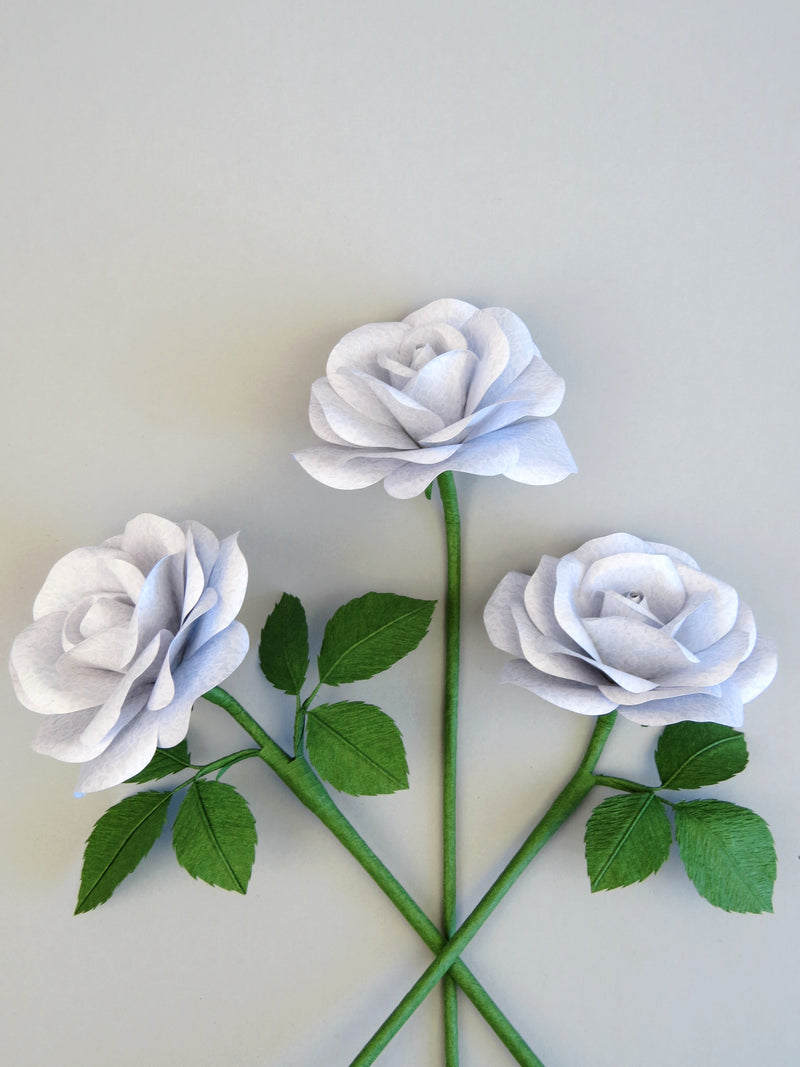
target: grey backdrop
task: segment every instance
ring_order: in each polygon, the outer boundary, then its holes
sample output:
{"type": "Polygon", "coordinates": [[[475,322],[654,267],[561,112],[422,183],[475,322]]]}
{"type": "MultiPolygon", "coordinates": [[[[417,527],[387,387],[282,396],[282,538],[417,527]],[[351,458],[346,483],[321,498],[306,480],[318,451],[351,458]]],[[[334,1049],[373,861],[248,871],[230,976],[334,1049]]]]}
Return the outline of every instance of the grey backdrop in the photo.
{"type": "MultiPolygon", "coordinates": [[[[746,711],[751,768],[713,793],[753,807],[771,822],[781,860],[773,917],[730,916],[701,901],[676,860],[636,888],[591,896],[581,856],[585,808],[544,852],[468,950],[467,958],[550,1067],[743,1067],[797,1063],[798,899],[797,531],[798,285],[798,6],[792,2],[503,2],[428,0],[271,3],[235,0],[52,3],[8,0],[3,5],[3,586],[3,648],[29,620],[32,601],[51,563],[72,548],[101,541],[142,510],[205,522],[222,535],[239,528],[252,575],[243,618],[253,636],[284,588],[308,602],[316,640],[333,607],[370,587],[438,597],[444,570],[437,505],[391,500],[380,486],[348,494],[315,484],[289,456],[314,440],[305,416],[309,386],[342,333],[367,321],[394,319],[443,294],[516,310],[568,387],[559,419],[581,472],[555,488],[520,487],[503,479],[461,479],[466,569],[460,811],[460,909],[465,916],[567,775],[587,735],[587,721],[496,682],[504,657],[487,644],[479,614],[498,577],[617,528],[680,546],[738,589],[780,647],[779,679],[746,711]]],[[[430,957],[360,870],[266,770],[246,764],[230,776],[253,802],[260,830],[256,866],[246,898],[190,881],[163,842],[103,909],[72,918],[84,839],[98,815],[125,790],[73,800],[75,769],[30,752],[36,717],[18,706],[5,680],[0,784],[3,861],[0,1008],[7,1062],[31,1067],[172,1064],[308,1067],[346,1064],[430,957]]],[[[341,801],[363,833],[432,915],[438,910],[440,617],[432,637],[405,663],[367,688],[402,724],[412,768],[412,789],[390,798],[341,801]]],[[[387,1067],[440,1065],[440,1000],[433,995],[379,1061],[387,1067]]],[[[264,690],[251,654],[229,684],[288,745],[292,702],[264,690]]],[[[650,775],[652,738],[623,722],[603,761],[609,772],[650,775]]],[[[512,1062],[468,1004],[462,1009],[463,1067],[499,1067],[512,1062]]],[[[210,757],[242,738],[214,709],[198,707],[191,733],[196,753],[210,757]]]]}

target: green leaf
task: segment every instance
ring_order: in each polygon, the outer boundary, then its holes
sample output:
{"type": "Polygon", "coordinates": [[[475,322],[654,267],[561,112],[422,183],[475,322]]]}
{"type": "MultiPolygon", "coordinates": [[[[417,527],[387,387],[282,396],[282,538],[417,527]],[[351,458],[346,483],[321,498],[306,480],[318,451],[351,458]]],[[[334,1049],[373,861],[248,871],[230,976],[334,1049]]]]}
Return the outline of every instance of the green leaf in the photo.
{"type": "Polygon", "coordinates": [[[112,807],[98,820],[87,841],[75,914],[88,912],[109,899],[115,889],[125,877],[133,871],[161,834],[172,792],[146,791],[129,796],[112,807]]]}
{"type": "Polygon", "coordinates": [[[655,760],[663,787],[671,789],[694,789],[724,781],[741,772],[747,764],[748,755],[744,734],[728,726],[707,722],[681,722],[666,727],[660,737],[655,754],[655,760]]]}
{"type": "Polygon", "coordinates": [[[157,749],[153,757],[146,767],[135,775],[125,781],[132,783],[142,783],[163,778],[191,767],[191,761],[187,743],[185,739],[175,746],[167,749],[157,749]]]}
{"type": "Polygon", "coordinates": [[[408,787],[408,768],[401,733],[392,719],[375,706],[359,702],[341,702],[335,704],[321,705],[309,712],[307,722],[307,747],[309,759],[321,777],[339,790],[354,795],[371,795],[388,794],[408,787]]]}
{"type": "Polygon", "coordinates": [[[190,786],[176,817],[173,833],[173,844],[178,861],[192,876],[225,889],[245,893],[253,865],[257,838],[254,819],[246,802],[233,786],[217,781],[205,781],[199,780],[190,786]]]}
{"type": "Polygon", "coordinates": [[[700,894],[714,905],[728,911],[747,913],[772,912],[772,891],[776,875],[777,861],[773,840],[766,822],[751,810],[726,802],[708,799],[676,804],[675,809],[676,833],[680,854],[688,874],[700,894]]]}
{"type": "Polygon", "coordinates": [[[285,592],[267,619],[261,633],[258,653],[261,670],[271,684],[289,695],[298,695],[304,683],[309,663],[308,628],[304,609],[299,599],[285,592]]]}
{"type": "Polygon", "coordinates": [[[585,836],[586,861],[592,892],[620,887],[641,881],[659,869],[668,857],[672,839],[669,821],[660,803],[652,793],[609,797],[595,808],[587,824],[585,836]]]}
{"type": "Polygon", "coordinates": [[[382,594],[372,592],[350,601],[337,610],[326,626],[318,662],[320,681],[331,686],[366,679],[387,669],[417,647],[427,631],[436,602],[416,599],[389,593],[382,594]]]}

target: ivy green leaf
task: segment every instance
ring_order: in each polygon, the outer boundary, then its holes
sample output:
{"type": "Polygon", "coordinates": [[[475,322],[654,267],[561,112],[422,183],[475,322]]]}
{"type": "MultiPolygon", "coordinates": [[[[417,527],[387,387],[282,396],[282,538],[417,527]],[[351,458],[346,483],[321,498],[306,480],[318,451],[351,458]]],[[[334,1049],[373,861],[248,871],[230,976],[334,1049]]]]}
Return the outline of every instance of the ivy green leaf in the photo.
{"type": "Polygon", "coordinates": [[[131,783],[142,783],[163,778],[191,767],[191,760],[188,748],[188,743],[185,739],[172,748],[164,749],[158,748],[147,766],[135,775],[125,781],[131,783]]]}
{"type": "Polygon", "coordinates": [[[371,795],[388,794],[408,787],[408,767],[401,733],[392,719],[375,706],[359,702],[340,702],[315,708],[308,713],[306,738],[309,759],[321,777],[339,790],[354,795],[371,795]]]}
{"type": "Polygon", "coordinates": [[[676,833],[680,854],[688,874],[700,894],[714,905],[730,912],[751,913],[772,912],[772,890],[776,875],[777,862],[773,839],[765,821],[751,810],[726,802],[708,799],[676,804],[675,809],[676,833]]]}
{"type": "Polygon", "coordinates": [[[267,619],[262,630],[258,649],[259,661],[262,672],[272,685],[290,695],[298,695],[304,683],[309,663],[308,627],[304,608],[297,597],[284,593],[267,619]]]}
{"type": "Polygon", "coordinates": [[[320,681],[331,686],[367,679],[387,669],[416,648],[427,632],[436,602],[416,599],[389,593],[372,592],[348,602],[336,611],[326,626],[318,662],[320,681]]]}
{"type": "Polygon", "coordinates": [[[653,793],[609,797],[595,808],[587,824],[585,836],[586,861],[592,892],[620,887],[641,881],[659,869],[668,857],[672,839],[669,821],[661,805],[653,793]]]}
{"type": "Polygon", "coordinates": [[[731,727],[711,722],[687,722],[675,723],[665,728],[660,737],[655,754],[655,760],[663,787],[676,790],[699,788],[726,780],[741,772],[747,764],[748,754],[744,735],[731,727]]]}
{"type": "Polygon", "coordinates": [[[133,871],[161,834],[172,792],[146,791],[129,796],[112,807],[98,820],[87,841],[75,914],[88,912],[109,899],[115,889],[124,878],[133,871]]]}
{"type": "Polygon", "coordinates": [[[254,819],[246,802],[233,786],[221,782],[199,780],[190,786],[177,814],[173,831],[173,844],[178,861],[194,878],[199,878],[212,885],[245,894],[254,861],[257,838],[254,819]]]}

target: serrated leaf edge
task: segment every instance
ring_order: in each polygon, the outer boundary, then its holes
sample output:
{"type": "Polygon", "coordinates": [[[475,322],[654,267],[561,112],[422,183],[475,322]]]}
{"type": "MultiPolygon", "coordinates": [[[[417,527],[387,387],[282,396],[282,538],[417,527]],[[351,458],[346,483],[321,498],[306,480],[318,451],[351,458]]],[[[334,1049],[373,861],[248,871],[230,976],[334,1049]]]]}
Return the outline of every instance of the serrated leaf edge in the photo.
{"type": "MultiPolygon", "coordinates": [[[[705,798],[700,800],[681,802],[674,806],[676,817],[676,839],[678,835],[677,823],[685,809],[706,803],[710,800],[715,803],[724,804],[738,811],[754,815],[763,823],[770,835],[774,847],[774,841],[768,825],[764,819],[751,809],[725,801],[720,801],[713,798],[705,798]]],[[[748,895],[753,899],[757,899],[746,880],[740,873],[738,864],[734,864],[727,848],[719,843],[717,838],[714,838],[715,844],[726,857],[738,877],[739,882],[747,889],[748,895]]],[[[687,869],[687,874],[700,895],[715,907],[719,907],[724,911],[744,914],[737,909],[725,908],[713,902],[703,893],[702,894],[687,869]]],[[[759,911],[744,912],[750,914],[773,913],[772,898],[772,892],[770,892],[770,899],[767,907],[761,907],[759,901],[759,911]]],[[[696,824],[703,825],[702,819],[695,818],[696,824]]],[[[686,869],[686,864],[681,853],[681,858],[686,869]]],[[[679,853],[680,851],[680,840],[678,839],[679,853]]]]}
{"type": "MultiPolygon", "coordinates": [[[[324,678],[320,669],[319,677],[322,684],[336,685],[340,683],[330,683],[325,681],[345,657],[349,655],[364,643],[374,638],[384,631],[417,614],[422,613],[429,605],[431,617],[437,602],[405,597],[403,598],[416,600],[416,607],[375,629],[349,646],[330,666],[324,678]]],[[[365,599],[359,596],[341,606],[337,612],[358,600],[365,599]]],[[[323,635],[323,649],[328,625],[335,619],[336,611],[326,625],[326,631],[323,635]]],[[[320,666],[319,661],[322,654],[322,648],[318,660],[318,670],[320,666]]],[[[388,594],[392,596],[402,596],[399,594],[388,594]]],[[[379,670],[374,673],[381,673],[379,670]]]]}
{"type": "MultiPolygon", "coordinates": [[[[703,788],[701,787],[670,787],[669,783],[694,761],[707,752],[718,747],[744,738],[743,733],[739,731],[734,735],[730,735],[712,742],[708,744],[694,753],[683,762],[669,777],[666,781],[661,780],[661,788],[665,789],[674,788],[676,791],[683,788],[703,788]]],[[[704,783],[710,785],[719,784],[719,781],[724,781],[729,779],[722,779],[715,782],[704,783]]],[[[749,755],[746,750],[746,755],[749,759],[749,755]]],[[[736,775],[732,775],[728,777],[733,777],[736,775]]]]}
{"type": "MultiPolygon", "coordinates": [[[[200,792],[199,785],[204,784],[213,788],[220,785],[233,790],[236,795],[242,799],[237,790],[225,783],[203,782],[192,782],[181,805],[185,803],[194,789],[195,791],[200,809],[201,817],[209,837],[212,841],[217,851],[223,860],[224,864],[237,888],[242,895],[246,894],[247,882],[243,885],[233,869],[215,834],[200,792]]],[[[188,871],[194,879],[200,877],[188,871]]]]}
{"type": "MultiPolygon", "coordinates": [[[[101,901],[97,904],[89,908],[82,908],[81,904],[87,900],[96,889],[131,838],[148,819],[152,818],[155,812],[159,811],[160,805],[154,805],[129,832],[101,873],[95,880],[87,892],[81,895],[79,890],[79,895],[74,914],[85,914],[106,901],[101,901]]],[[[119,805],[113,805],[98,821],[87,839],[86,844],[87,848],[96,829],[103,817],[119,805]]],[[[142,855],[128,874],[123,877],[117,885],[121,884],[121,881],[135,870],[138,865],[145,857],[150,848],[142,855]]],[[[160,793],[167,805],[172,798],[172,791],[160,793]]],[[[157,793],[161,791],[149,790],[144,793],[157,793]]],[[[129,798],[125,798],[117,804],[123,804],[129,798]]],[[[131,797],[144,795],[140,793],[135,794],[131,794],[131,797]]],[[[105,899],[109,899],[114,890],[112,888],[112,893],[105,899]]]]}
{"type": "MultiPolygon", "coordinates": [[[[408,788],[407,776],[405,781],[396,778],[375,760],[366,753],[340,734],[335,732],[331,726],[322,719],[316,717],[317,727],[323,727],[336,737],[338,742],[345,745],[366,762],[370,764],[386,778],[390,781],[397,783],[395,791],[400,791],[408,788]]],[[[322,705],[310,711],[309,716],[313,715],[317,710],[340,706],[352,708],[364,707],[376,710],[386,717],[397,730],[402,743],[402,733],[394,720],[377,706],[355,701],[343,701],[333,705],[329,704],[322,705]]],[[[309,752],[309,759],[313,766],[317,767],[309,752]]],[[[387,794],[373,794],[377,795],[389,795],[387,794]]]]}
{"type": "MultiPolygon", "coordinates": [[[[657,799],[655,793],[650,793],[638,813],[636,817],[630,824],[609,858],[606,862],[601,871],[591,882],[592,891],[596,891],[595,887],[602,889],[599,884],[640,820],[651,803],[657,799]]],[[[645,879],[637,879],[639,882],[645,879]]],[[[602,806],[603,801],[597,808],[602,806]]]]}

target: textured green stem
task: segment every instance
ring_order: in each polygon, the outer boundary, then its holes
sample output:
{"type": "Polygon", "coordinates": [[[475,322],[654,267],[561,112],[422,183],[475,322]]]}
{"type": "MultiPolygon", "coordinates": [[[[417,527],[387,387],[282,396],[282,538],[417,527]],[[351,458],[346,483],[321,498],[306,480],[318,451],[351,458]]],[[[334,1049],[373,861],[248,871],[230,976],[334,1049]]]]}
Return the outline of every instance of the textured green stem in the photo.
{"type": "MultiPolygon", "coordinates": [[[[218,686],[205,694],[205,699],[223,708],[260,746],[260,758],[272,769],[307,808],[312,811],[373,879],[429,948],[437,954],[447,943],[439,930],[367,844],[336,806],[320,781],[303,758],[290,757],[231,695],[218,686]]],[[[522,1067],[543,1067],[542,1063],[515,1029],[469,969],[459,959],[451,969],[454,979],[485,1019],[501,1041],[522,1067]]]]}
{"type": "MultiPolygon", "coordinates": [[[[460,655],[461,547],[460,516],[454,475],[446,471],[437,478],[443,508],[447,555],[447,569],[445,615],[445,669],[443,755],[443,894],[442,915],[444,935],[447,940],[455,933],[457,925],[456,834],[457,762],[458,718],[460,655]]],[[[456,982],[447,974],[443,981],[445,1048],[446,1067],[458,1067],[458,1011],[456,982]]]]}
{"type": "Polygon", "coordinates": [[[349,1067],[366,1067],[370,1065],[453,964],[512,886],[544,845],[578,807],[597,783],[594,769],[616,719],[617,711],[599,717],[578,769],[509,863],[441,952],[351,1063],[349,1067]]]}

